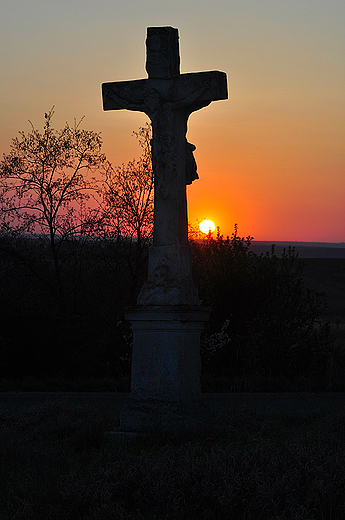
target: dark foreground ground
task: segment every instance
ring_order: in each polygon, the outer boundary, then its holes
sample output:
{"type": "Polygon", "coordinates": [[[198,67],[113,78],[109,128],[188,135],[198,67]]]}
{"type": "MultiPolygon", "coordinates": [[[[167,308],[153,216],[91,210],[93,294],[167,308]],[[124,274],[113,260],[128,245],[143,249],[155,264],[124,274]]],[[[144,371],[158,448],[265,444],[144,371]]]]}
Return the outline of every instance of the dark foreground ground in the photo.
{"type": "MultiPolygon", "coordinates": [[[[305,392],[301,393],[235,393],[231,394],[219,393],[212,393],[202,394],[202,401],[216,410],[227,411],[232,411],[240,409],[253,408],[266,412],[272,411],[286,413],[298,411],[309,413],[310,412],[345,411],[345,392],[320,393],[305,392]]],[[[0,392],[0,410],[15,410],[26,409],[42,405],[53,404],[78,406],[113,411],[117,414],[129,400],[129,393],[115,393],[109,392],[105,393],[91,392],[0,392]]]]}
{"type": "Polygon", "coordinates": [[[107,441],[106,435],[118,422],[120,409],[128,398],[128,394],[102,393],[63,393],[9,392],[0,394],[0,520],[277,520],[345,520],[345,393],[235,394],[205,394],[202,399],[215,408],[213,425],[197,432],[153,434],[126,441],[107,441]]]}

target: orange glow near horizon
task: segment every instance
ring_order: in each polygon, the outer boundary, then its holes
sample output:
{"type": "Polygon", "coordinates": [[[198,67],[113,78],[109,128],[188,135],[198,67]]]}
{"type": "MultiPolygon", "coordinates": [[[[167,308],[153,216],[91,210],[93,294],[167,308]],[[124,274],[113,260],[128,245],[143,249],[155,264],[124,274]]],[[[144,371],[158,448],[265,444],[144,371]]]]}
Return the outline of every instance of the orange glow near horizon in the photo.
{"type": "MultiPolygon", "coordinates": [[[[282,124],[265,121],[260,131],[257,125],[242,127],[238,133],[239,118],[226,132],[221,128],[220,133],[215,133],[213,125],[207,124],[199,131],[195,114],[190,122],[188,139],[197,146],[195,153],[198,169],[199,179],[188,188],[188,212],[191,223],[206,217],[216,222],[224,236],[231,235],[237,222],[240,236],[253,236],[255,240],[275,241],[340,242],[345,240],[345,205],[344,148],[339,138],[327,143],[328,149],[326,153],[323,131],[331,132],[327,119],[319,120],[320,128],[312,128],[312,120],[303,122],[304,138],[300,127],[294,128],[291,124],[282,129],[282,124]]],[[[206,116],[206,109],[198,114],[201,120],[206,116]]],[[[342,133],[340,125],[337,132],[342,133]]]]}

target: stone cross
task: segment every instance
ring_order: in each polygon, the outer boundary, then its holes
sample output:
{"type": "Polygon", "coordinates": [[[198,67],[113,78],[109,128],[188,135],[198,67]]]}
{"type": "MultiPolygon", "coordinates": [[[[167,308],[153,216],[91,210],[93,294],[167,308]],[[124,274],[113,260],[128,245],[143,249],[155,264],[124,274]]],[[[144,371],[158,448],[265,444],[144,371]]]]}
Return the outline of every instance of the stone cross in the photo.
{"type": "Polygon", "coordinates": [[[148,278],[142,289],[138,299],[138,305],[198,305],[199,301],[197,292],[192,279],[190,253],[188,242],[188,227],[186,193],[186,185],[198,178],[193,152],[196,147],[186,141],[187,119],[191,113],[208,105],[215,100],[227,99],[227,82],[225,73],[216,71],[180,74],[179,41],[178,30],[171,27],[149,27],[147,31],[147,56],[146,67],[148,79],[107,83],[102,84],[103,102],[103,110],[113,110],[124,109],[143,112],[148,115],[152,123],[153,134],[152,145],[152,160],[154,175],[154,229],[153,246],[150,248],[148,278]]]}
{"type": "Polygon", "coordinates": [[[200,306],[197,292],[192,278],[191,259],[188,236],[186,185],[198,178],[193,152],[195,148],[186,138],[188,116],[193,112],[208,105],[213,100],[227,99],[227,82],[225,73],[217,71],[184,74],[180,74],[179,61],[178,30],[171,27],[152,27],[147,30],[147,58],[146,67],[148,79],[110,83],[103,83],[102,88],[104,110],[127,109],[146,113],[152,122],[153,136],[151,143],[154,178],[154,231],[153,244],[149,251],[148,279],[142,288],[138,298],[138,306],[127,312],[126,319],[130,320],[133,333],[131,388],[131,402],[122,410],[120,426],[123,431],[141,431],[157,429],[186,429],[195,428],[208,421],[209,415],[201,401],[200,372],[200,334],[209,315],[209,309],[200,306]]]}

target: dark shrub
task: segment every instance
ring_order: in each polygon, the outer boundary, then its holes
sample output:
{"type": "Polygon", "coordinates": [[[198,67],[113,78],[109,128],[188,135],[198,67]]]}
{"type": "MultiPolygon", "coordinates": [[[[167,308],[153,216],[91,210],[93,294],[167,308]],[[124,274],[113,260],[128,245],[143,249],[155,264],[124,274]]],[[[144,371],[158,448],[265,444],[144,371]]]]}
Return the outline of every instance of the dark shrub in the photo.
{"type": "Polygon", "coordinates": [[[277,378],[282,377],[292,380],[299,378],[325,378],[325,371],[331,347],[330,327],[317,321],[322,308],[319,298],[303,286],[303,265],[292,247],[284,251],[281,258],[276,257],[274,247],[264,255],[256,255],[250,248],[252,237],[239,238],[236,225],[232,236],[225,239],[219,233],[215,239],[210,235],[202,242],[192,242],[192,251],[194,275],[203,304],[212,306],[211,318],[203,340],[202,353],[205,371],[222,378],[277,378]]]}

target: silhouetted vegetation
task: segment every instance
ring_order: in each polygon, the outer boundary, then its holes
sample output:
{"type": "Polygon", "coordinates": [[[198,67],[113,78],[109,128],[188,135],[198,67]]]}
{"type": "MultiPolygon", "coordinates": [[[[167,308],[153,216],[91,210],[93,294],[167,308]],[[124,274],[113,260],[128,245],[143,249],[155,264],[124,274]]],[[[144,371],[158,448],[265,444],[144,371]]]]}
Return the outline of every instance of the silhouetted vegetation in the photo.
{"type": "Polygon", "coordinates": [[[212,388],[220,391],[229,390],[295,390],[312,389],[314,384],[319,388],[331,388],[330,365],[334,352],[334,343],[330,330],[330,324],[319,320],[324,304],[319,297],[303,285],[303,266],[294,249],[288,248],[279,259],[275,254],[274,247],[264,255],[258,255],[250,250],[251,237],[239,237],[236,225],[233,235],[224,239],[219,233],[215,239],[210,235],[202,242],[192,242],[194,274],[203,304],[211,306],[212,314],[204,340],[202,350],[205,386],[210,380],[212,388]]]}
{"type": "Polygon", "coordinates": [[[131,303],[133,296],[129,291],[132,281],[131,274],[123,263],[121,253],[111,240],[83,239],[73,241],[73,255],[61,248],[60,254],[63,259],[62,282],[67,289],[65,310],[61,309],[55,298],[54,281],[54,270],[44,242],[38,237],[16,237],[15,251],[20,253],[14,257],[8,245],[9,237],[0,237],[1,284],[0,289],[0,339],[1,351],[0,378],[28,377],[43,378],[58,376],[69,379],[88,377],[105,378],[111,376],[122,380],[122,373],[129,373],[129,346],[127,338],[129,327],[123,320],[123,307],[131,303]]]}
{"type": "Polygon", "coordinates": [[[121,261],[130,275],[131,279],[130,285],[127,289],[132,297],[132,304],[136,304],[136,297],[143,283],[142,276],[147,264],[147,250],[153,238],[153,191],[154,181],[151,160],[151,126],[147,123],[145,127],[140,128],[138,132],[133,132],[143,150],[139,160],[135,160],[116,168],[108,168],[103,172],[103,182],[99,193],[102,200],[102,218],[97,231],[98,237],[105,237],[107,249],[116,245],[116,255],[121,257],[121,261]]]}
{"type": "MultiPolygon", "coordinates": [[[[48,381],[65,380],[92,378],[98,381],[118,381],[118,389],[127,390],[130,372],[131,340],[129,324],[124,321],[125,307],[134,304],[147,272],[148,249],[152,236],[152,198],[153,178],[149,152],[150,130],[147,126],[136,133],[143,151],[139,160],[114,169],[101,153],[101,140],[98,134],[81,130],[77,124],[57,132],[51,128],[52,111],[46,115],[43,135],[36,130],[14,141],[11,153],[3,158],[0,167],[1,210],[0,261],[0,378],[48,381]]],[[[310,390],[343,389],[345,359],[343,345],[334,343],[329,324],[319,319],[323,306],[318,296],[304,287],[303,266],[293,249],[286,250],[280,259],[273,250],[265,255],[256,255],[250,249],[251,237],[241,238],[236,228],[231,238],[209,236],[203,241],[191,241],[194,275],[203,304],[212,306],[211,318],[202,339],[203,391],[310,390]]]]}
{"type": "MultiPolygon", "coordinates": [[[[24,234],[39,234],[49,250],[55,277],[54,286],[60,310],[66,307],[66,297],[62,271],[65,254],[60,255],[60,249],[64,247],[67,240],[70,244],[75,236],[84,236],[92,233],[95,224],[100,217],[98,207],[92,208],[89,203],[97,190],[97,181],[94,176],[96,172],[110,169],[105,157],[101,152],[102,141],[98,133],[81,129],[80,124],[75,121],[73,126],[66,124],[64,128],[58,131],[53,129],[52,120],[54,113],[53,108],[45,117],[43,134],[33,127],[30,133],[20,132],[20,137],[12,140],[10,153],[4,156],[0,166],[0,231],[14,238],[24,234]]],[[[18,249],[15,254],[20,254],[18,249]]]]}

